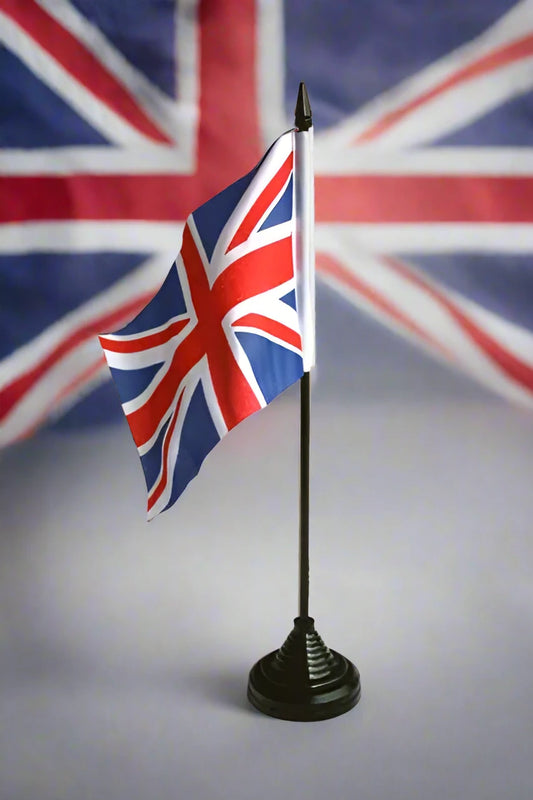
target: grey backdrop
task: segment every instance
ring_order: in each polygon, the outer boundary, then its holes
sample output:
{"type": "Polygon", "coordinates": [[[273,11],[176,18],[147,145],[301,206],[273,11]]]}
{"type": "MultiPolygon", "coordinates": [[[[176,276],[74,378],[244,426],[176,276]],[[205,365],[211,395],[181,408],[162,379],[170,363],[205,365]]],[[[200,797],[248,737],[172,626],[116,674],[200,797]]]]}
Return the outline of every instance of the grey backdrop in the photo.
{"type": "Polygon", "coordinates": [[[262,716],[248,706],[245,695],[248,670],[258,657],[282,644],[296,614],[298,395],[295,388],[236,429],[217,447],[176,507],[146,525],[142,473],[126,424],[76,433],[47,432],[2,454],[0,461],[2,528],[0,540],[0,800],[174,800],[178,798],[357,798],[361,800],[474,800],[530,800],[533,793],[533,583],[533,495],[531,483],[533,415],[486,393],[467,379],[433,362],[319,289],[319,364],[314,382],[312,428],[311,609],[325,642],[354,660],[361,672],[363,696],[359,706],[341,718],[317,723],[284,722],[262,716]]]}

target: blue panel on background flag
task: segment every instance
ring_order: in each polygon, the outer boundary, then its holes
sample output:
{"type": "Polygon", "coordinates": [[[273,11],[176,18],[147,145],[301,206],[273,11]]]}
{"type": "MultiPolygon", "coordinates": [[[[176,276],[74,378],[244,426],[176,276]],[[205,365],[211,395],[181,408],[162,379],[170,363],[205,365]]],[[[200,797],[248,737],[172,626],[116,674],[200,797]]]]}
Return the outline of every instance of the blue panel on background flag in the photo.
{"type": "Polygon", "coordinates": [[[0,48],[0,94],[1,102],[0,125],[0,146],[12,148],[57,147],[69,145],[94,145],[107,144],[107,140],[78,114],[6,48],[0,48]]]}
{"type": "Polygon", "coordinates": [[[60,317],[72,311],[92,296],[103,291],[138,266],[146,258],[137,254],[116,253],[32,253],[18,255],[0,256],[0,356],[5,356],[15,347],[29,341],[53,323],[60,317]]]}
{"type": "Polygon", "coordinates": [[[464,253],[459,255],[438,254],[408,257],[409,262],[422,266],[426,273],[444,285],[480,305],[510,321],[528,328],[533,328],[533,263],[530,255],[464,253]]]}
{"type": "Polygon", "coordinates": [[[473,121],[467,126],[434,141],[434,145],[441,146],[459,145],[468,146],[476,146],[482,141],[484,146],[531,146],[533,119],[533,92],[528,92],[500,105],[495,109],[485,114],[480,118],[473,121]]]}
{"type": "Polygon", "coordinates": [[[176,35],[175,27],[176,11],[176,0],[133,0],[70,0],[76,7],[103,32],[106,36],[128,60],[149,77],[151,81],[168,94],[174,96],[176,92],[175,67],[176,35]]]}
{"type": "Polygon", "coordinates": [[[124,419],[115,384],[110,381],[92,390],[89,394],[83,397],[71,408],[58,418],[51,421],[48,427],[61,431],[71,431],[109,423],[115,424],[124,419]]]}
{"type": "Polygon", "coordinates": [[[260,228],[260,230],[266,229],[290,220],[292,216],[293,196],[293,182],[291,178],[282,196],[263,223],[260,228]]]}
{"type": "Polygon", "coordinates": [[[206,255],[210,259],[219,236],[235,207],[248,187],[255,174],[255,169],[232,184],[195,210],[193,215],[195,223],[203,242],[206,255]]]}
{"type": "Polygon", "coordinates": [[[302,356],[294,353],[269,340],[249,332],[237,332],[236,336],[243,347],[255,373],[261,390],[267,403],[271,402],[278,394],[301,377],[302,373],[302,356]]]}
{"type": "Polygon", "coordinates": [[[287,65],[285,72],[285,101],[287,114],[291,114],[294,107],[294,88],[303,77],[312,92],[313,122],[319,128],[334,125],[376,96],[463,44],[480,35],[514,4],[508,0],[489,0],[485,2],[467,3],[462,0],[451,0],[440,3],[429,3],[422,0],[361,0],[357,2],[340,4],[333,8],[330,0],[316,0],[312,3],[302,0],[288,0],[284,3],[287,65]]]}
{"type": "Polygon", "coordinates": [[[167,507],[173,504],[188,484],[197,474],[205,458],[220,440],[218,433],[212,421],[201,384],[198,384],[192,395],[187,416],[182,429],[180,445],[180,458],[176,465],[173,479],[171,496],[167,507]],[[203,436],[197,435],[200,430],[203,436]]]}
{"type": "Polygon", "coordinates": [[[121,330],[121,334],[133,334],[148,328],[156,328],[167,323],[173,317],[184,313],[186,309],[184,298],[176,267],[172,266],[163,284],[151,302],[127,325],[121,330]]]}

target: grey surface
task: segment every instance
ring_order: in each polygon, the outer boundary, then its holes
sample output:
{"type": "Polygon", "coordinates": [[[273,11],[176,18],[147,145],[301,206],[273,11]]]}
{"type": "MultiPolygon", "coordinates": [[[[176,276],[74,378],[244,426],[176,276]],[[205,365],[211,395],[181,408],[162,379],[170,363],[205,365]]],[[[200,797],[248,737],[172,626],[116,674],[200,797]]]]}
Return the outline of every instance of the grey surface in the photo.
{"type": "MultiPolygon", "coordinates": [[[[178,798],[306,798],[530,800],[533,793],[533,550],[531,470],[533,416],[486,394],[469,381],[435,365],[369,323],[345,315],[341,307],[334,327],[321,333],[319,372],[313,391],[311,609],[325,642],[354,660],[361,672],[363,696],[357,708],[337,719],[311,724],[276,721],[252,711],[245,698],[248,669],[257,658],[283,643],[296,612],[298,399],[294,389],[239,427],[216,448],[175,508],[147,526],[142,472],[125,425],[74,434],[45,433],[3,454],[0,460],[2,527],[0,542],[0,800],[174,800],[178,798]],[[350,328],[352,344],[342,344],[343,325],[350,328]]],[[[320,314],[327,314],[331,300],[324,294],[320,314]]]]}

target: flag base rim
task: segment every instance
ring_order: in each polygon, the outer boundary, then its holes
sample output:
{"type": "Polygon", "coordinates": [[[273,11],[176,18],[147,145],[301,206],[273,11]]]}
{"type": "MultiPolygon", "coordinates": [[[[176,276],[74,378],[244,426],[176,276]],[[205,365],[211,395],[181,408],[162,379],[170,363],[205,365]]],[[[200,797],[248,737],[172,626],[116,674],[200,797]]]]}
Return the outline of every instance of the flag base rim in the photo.
{"type": "Polygon", "coordinates": [[[247,694],[248,699],[255,708],[266,715],[280,719],[296,721],[317,721],[333,718],[351,710],[360,701],[361,689],[359,672],[351,661],[337,651],[327,648],[314,628],[314,620],[309,617],[297,617],[291,633],[282,647],[262,657],[250,670],[247,694]]]}

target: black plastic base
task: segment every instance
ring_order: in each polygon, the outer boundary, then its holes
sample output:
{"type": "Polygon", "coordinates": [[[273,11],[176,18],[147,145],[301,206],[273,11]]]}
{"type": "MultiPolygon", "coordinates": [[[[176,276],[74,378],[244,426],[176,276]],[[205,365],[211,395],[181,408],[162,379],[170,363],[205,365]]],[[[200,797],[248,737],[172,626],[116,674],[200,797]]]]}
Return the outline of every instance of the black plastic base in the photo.
{"type": "Polygon", "coordinates": [[[338,716],[348,711],[358,703],[361,694],[359,673],[353,663],[337,652],[328,649],[314,628],[314,620],[309,617],[296,617],[293,629],[281,648],[266,655],[255,664],[250,673],[248,687],[248,699],[261,712],[277,718],[298,721],[316,721],[338,716]]]}

